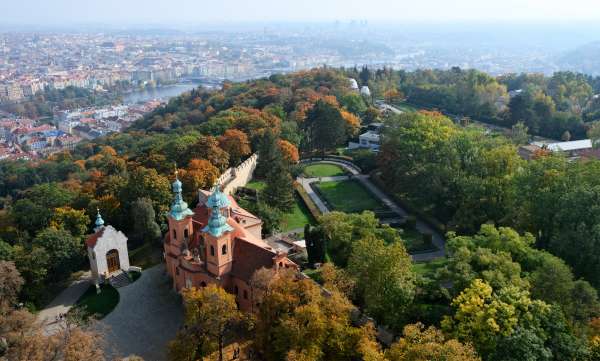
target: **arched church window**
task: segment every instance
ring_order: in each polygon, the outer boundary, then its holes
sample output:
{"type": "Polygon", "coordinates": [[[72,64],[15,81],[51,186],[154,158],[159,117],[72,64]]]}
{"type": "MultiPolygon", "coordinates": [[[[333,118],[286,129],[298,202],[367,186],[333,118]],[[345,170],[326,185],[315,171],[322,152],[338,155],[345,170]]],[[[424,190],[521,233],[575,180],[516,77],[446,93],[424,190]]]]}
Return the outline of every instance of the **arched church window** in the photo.
{"type": "Polygon", "coordinates": [[[210,252],[211,256],[215,256],[215,251],[213,246],[211,244],[210,248],[210,252]]]}
{"type": "Polygon", "coordinates": [[[184,230],[184,237],[187,239],[189,236],[189,232],[187,228],[184,230]]]}
{"type": "Polygon", "coordinates": [[[222,255],[226,255],[227,253],[227,245],[223,245],[222,248],[222,255]]]}
{"type": "Polygon", "coordinates": [[[176,240],[177,238],[176,230],[173,230],[173,239],[176,240]]]}
{"type": "Polygon", "coordinates": [[[203,287],[203,288],[207,286],[207,285],[204,281],[202,282],[201,282],[200,286],[203,287]]]}
{"type": "Polygon", "coordinates": [[[235,286],[234,287],[234,294],[237,296],[239,294],[239,290],[237,285],[235,286]]]}

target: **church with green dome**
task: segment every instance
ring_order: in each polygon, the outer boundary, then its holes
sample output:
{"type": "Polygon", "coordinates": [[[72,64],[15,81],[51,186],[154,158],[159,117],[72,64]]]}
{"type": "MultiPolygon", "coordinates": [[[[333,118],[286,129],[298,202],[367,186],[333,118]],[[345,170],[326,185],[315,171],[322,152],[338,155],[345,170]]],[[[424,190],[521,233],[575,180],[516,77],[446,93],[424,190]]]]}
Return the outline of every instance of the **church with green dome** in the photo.
{"type": "Polygon", "coordinates": [[[234,198],[224,192],[218,184],[209,191],[202,190],[198,192],[198,206],[192,210],[184,200],[182,194],[182,184],[177,177],[172,185],[173,199],[168,217],[169,230],[164,239],[164,255],[167,273],[171,276],[174,290],[179,291],[185,288],[204,287],[211,283],[219,285],[235,296],[241,310],[251,310],[253,306],[251,280],[254,273],[261,268],[271,268],[277,270],[285,268],[292,268],[297,270],[298,266],[289,259],[286,254],[275,250],[261,238],[262,220],[238,205],[234,198]]]}

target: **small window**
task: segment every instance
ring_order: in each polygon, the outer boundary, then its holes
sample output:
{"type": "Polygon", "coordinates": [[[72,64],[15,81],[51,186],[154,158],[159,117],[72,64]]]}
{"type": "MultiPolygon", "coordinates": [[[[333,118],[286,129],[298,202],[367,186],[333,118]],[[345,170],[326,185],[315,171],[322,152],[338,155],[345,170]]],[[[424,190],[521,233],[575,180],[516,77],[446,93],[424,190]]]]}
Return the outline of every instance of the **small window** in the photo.
{"type": "Polygon", "coordinates": [[[201,282],[200,286],[204,288],[205,287],[208,285],[204,282],[201,282]]]}
{"type": "Polygon", "coordinates": [[[210,248],[210,252],[211,256],[215,256],[215,251],[213,246],[211,244],[210,248]]]}
{"type": "Polygon", "coordinates": [[[248,294],[247,290],[244,290],[243,293],[243,297],[244,299],[248,299],[248,294]]]}
{"type": "Polygon", "coordinates": [[[222,248],[222,255],[226,255],[227,253],[227,245],[223,245],[222,248]]]}
{"type": "Polygon", "coordinates": [[[189,232],[187,228],[184,230],[184,237],[187,238],[189,237],[189,232]]]}
{"type": "Polygon", "coordinates": [[[176,240],[177,238],[176,230],[173,230],[173,239],[176,240]]]}
{"type": "Polygon", "coordinates": [[[237,285],[235,286],[234,287],[234,294],[237,296],[239,294],[239,290],[237,285]]]}

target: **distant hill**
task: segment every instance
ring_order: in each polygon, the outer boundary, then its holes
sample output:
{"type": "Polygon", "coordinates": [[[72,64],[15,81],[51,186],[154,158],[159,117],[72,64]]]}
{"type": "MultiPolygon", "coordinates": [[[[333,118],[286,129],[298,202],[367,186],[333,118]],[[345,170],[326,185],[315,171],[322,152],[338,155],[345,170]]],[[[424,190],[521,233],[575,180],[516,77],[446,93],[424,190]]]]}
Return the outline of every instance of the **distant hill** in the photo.
{"type": "Polygon", "coordinates": [[[560,57],[559,62],[560,67],[575,71],[581,72],[593,75],[600,75],[600,41],[597,41],[584,45],[566,53],[560,57]]]}

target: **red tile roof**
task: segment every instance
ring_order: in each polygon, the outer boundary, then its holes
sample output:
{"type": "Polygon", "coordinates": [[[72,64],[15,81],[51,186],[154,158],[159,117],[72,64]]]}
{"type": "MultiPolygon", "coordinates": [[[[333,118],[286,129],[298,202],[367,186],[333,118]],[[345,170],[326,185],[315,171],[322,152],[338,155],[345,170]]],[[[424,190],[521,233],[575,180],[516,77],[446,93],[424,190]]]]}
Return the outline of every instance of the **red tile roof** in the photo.
{"type": "Polygon", "coordinates": [[[99,238],[101,238],[103,235],[105,229],[103,226],[103,228],[91,235],[87,238],[85,243],[86,243],[87,246],[93,248],[96,244],[99,238]]]}
{"type": "Polygon", "coordinates": [[[263,267],[270,268],[273,266],[273,259],[276,255],[276,253],[240,238],[236,238],[234,246],[233,263],[231,272],[234,276],[243,280],[249,282],[255,272],[256,271],[263,267]]]}

